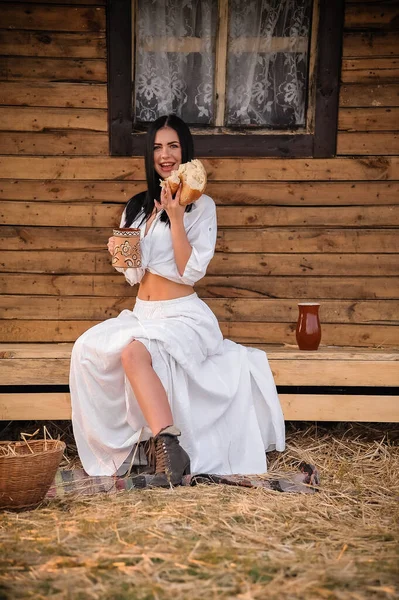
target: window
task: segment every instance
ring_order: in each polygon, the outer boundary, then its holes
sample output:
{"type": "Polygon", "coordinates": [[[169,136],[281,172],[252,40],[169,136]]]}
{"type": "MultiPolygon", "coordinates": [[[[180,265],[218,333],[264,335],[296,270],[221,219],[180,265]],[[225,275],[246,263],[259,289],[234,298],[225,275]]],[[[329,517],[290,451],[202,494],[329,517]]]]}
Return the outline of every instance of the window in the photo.
{"type": "Polygon", "coordinates": [[[174,112],[189,123],[196,138],[196,152],[203,156],[330,156],[335,153],[336,124],[343,21],[343,0],[332,3],[324,0],[154,0],[108,0],[108,17],[110,140],[111,155],[141,154],[143,149],[143,133],[147,123],[164,114],[174,112]]]}

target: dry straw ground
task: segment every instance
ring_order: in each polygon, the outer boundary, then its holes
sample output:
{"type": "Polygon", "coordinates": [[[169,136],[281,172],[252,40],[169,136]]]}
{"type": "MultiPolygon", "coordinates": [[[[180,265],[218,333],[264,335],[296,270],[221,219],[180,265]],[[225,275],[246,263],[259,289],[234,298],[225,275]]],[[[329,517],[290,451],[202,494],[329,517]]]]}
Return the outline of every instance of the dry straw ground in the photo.
{"type": "Polygon", "coordinates": [[[216,485],[164,490],[122,492],[115,496],[99,496],[88,498],[64,497],[33,511],[17,514],[8,512],[0,515],[0,598],[10,600],[51,598],[55,600],[206,599],[337,599],[342,600],[389,599],[398,597],[398,527],[399,463],[398,432],[393,426],[342,424],[320,426],[291,424],[288,428],[288,446],[286,452],[269,456],[270,471],[274,473],[290,470],[302,459],[318,464],[322,478],[320,491],[312,495],[283,494],[278,492],[216,485]]]}

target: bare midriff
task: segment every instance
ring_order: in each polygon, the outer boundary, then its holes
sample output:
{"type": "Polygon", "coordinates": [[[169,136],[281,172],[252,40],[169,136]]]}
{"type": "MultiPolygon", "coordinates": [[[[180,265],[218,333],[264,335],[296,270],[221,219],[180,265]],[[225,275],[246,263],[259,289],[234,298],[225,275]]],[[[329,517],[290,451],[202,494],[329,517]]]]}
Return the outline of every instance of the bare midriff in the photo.
{"type": "Polygon", "coordinates": [[[151,301],[170,300],[190,295],[194,293],[193,287],[188,285],[176,283],[158,275],[146,271],[144,277],[142,278],[138,292],[138,298],[142,300],[151,301]]]}

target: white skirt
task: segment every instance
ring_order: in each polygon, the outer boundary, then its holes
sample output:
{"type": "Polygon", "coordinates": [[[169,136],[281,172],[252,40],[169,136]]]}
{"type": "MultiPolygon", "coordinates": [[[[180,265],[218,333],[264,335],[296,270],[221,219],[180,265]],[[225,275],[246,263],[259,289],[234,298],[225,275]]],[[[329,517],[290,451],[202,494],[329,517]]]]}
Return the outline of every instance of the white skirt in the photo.
{"type": "Polygon", "coordinates": [[[73,430],[83,467],[89,475],[114,475],[120,469],[136,443],[152,436],[121,364],[121,352],[133,339],[142,342],[151,354],[153,367],[165,388],[175,424],[182,432],[180,443],[190,456],[192,473],[243,474],[263,473],[267,471],[265,451],[275,449],[281,451],[285,448],[285,433],[284,420],[272,375],[265,352],[223,339],[216,317],[205,303],[195,293],[189,296],[167,301],[144,301],[137,298],[133,311],[125,310],[117,317],[105,321],[85,332],[75,343],[72,354],[70,378],[73,430]]]}

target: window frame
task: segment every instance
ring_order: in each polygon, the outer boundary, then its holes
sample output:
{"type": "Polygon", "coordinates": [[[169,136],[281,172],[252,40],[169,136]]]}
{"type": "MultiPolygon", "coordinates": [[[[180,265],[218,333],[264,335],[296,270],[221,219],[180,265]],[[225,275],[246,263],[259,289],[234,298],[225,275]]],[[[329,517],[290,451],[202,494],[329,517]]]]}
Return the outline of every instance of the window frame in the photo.
{"type": "MultiPolygon", "coordinates": [[[[313,81],[309,80],[309,97],[313,96],[313,121],[308,132],[288,133],[270,131],[261,133],[236,131],[224,133],[223,128],[215,127],[212,133],[197,133],[193,131],[195,141],[196,155],[203,157],[303,157],[326,158],[335,156],[338,124],[339,87],[341,67],[345,0],[318,0],[318,19],[313,34],[313,49],[317,46],[317,52],[312,51],[310,61],[315,60],[313,81]]],[[[133,130],[132,84],[133,37],[131,0],[107,0],[106,10],[107,18],[107,42],[109,147],[110,156],[131,156],[144,155],[144,133],[133,130]]]]}

